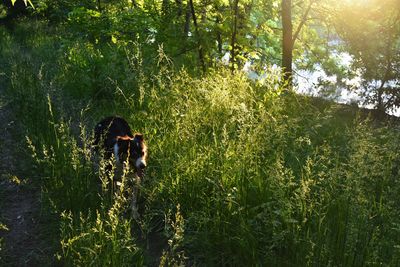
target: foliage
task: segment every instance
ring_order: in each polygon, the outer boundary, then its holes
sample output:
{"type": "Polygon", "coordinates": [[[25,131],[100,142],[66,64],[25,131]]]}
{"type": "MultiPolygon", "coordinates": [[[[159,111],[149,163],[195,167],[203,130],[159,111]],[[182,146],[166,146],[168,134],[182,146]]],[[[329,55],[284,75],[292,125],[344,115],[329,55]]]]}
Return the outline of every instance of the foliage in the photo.
{"type": "Polygon", "coordinates": [[[146,256],[146,243],[154,242],[149,236],[157,230],[164,236],[160,262],[166,265],[265,265],[269,266],[292,265],[378,265],[397,266],[399,262],[399,210],[399,132],[395,125],[376,125],[355,115],[352,108],[284,92],[279,85],[279,77],[271,75],[262,83],[249,81],[243,73],[224,69],[212,70],[203,77],[192,76],[184,69],[179,69],[159,46],[151,59],[147,59],[147,41],[141,37],[132,42],[95,42],[91,36],[77,38],[75,32],[62,38],[58,34],[69,28],[50,28],[41,22],[29,25],[22,23],[15,28],[15,36],[1,29],[1,52],[0,65],[5,74],[1,78],[19,118],[26,128],[27,141],[33,156],[46,207],[59,215],[59,236],[55,236],[60,245],[59,258],[66,265],[108,265],[119,266],[148,265],[154,260],[146,256]],[[93,166],[93,156],[90,147],[90,130],[97,121],[112,112],[126,118],[135,130],[145,134],[150,150],[150,159],[145,182],[141,188],[142,219],[134,223],[125,213],[128,200],[121,191],[110,190],[101,167],[93,166]],[[48,34],[43,29],[57,33],[48,34]]]}
{"type": "Polygon", "coordinates": [[[400,20],[399,14],[400,6],[398,1],[386,0],[388,1],[378,1],[371,0],[367,1],[350,3],[335,8],[335,14],[333,23],[341,39],[345,42],[347,50],[354,58],[353,67],[353,71],[361,73],[363,90],[360,93],[367,102],[374,105],[380,110],[390,110],[400,106],[399,90],[400,60],[400,20]]]}
{"type": "MultiPolygon", "coordinates": [[[[331,79],[320,78],[319,90],[320,96],[332,97],[348,85],[348,81],[357,76],[362,80],[353,90],[357,91],[363,104],[372,104],[382,111],[394,111],[399,105],[398,89],[399,63],[399,37],[398,0],[377,1],[373,0],[336,1],[326,0],[289,1],[291,5],[290,23],[293,27],[293,37],[288,53],[283,54],[282,39],[283,25],[281,15],[282,1],[272,0],[222,0],[206,1],[202,0],[152,1],[134,0],[114,1],[94,0],[88,1],[64,0],[59,1],[47,0],[34,0],[34,8],[26,8],[24,1],[5,1],[7,8],[0,7],[0,17],[4,17],[6,12],[38,17],[66,26],[68,30],[63,32],[71,38],[85,38],[84,45],[89,49],[95,49],[99,46],[117,44],[123,53],[123,49],[136,42],[143,44],[141,51],[145,60],[152,61],[160,46],[174,61],[176,69],[186,67],[192,75],[214,70],[230,63],[231,69],[251,71],[254,77],[263,77],[271,65],[292,64],[287,58],[293,56],[294,70],[303,69],[312,71],[317,67],[321,67],[327,75],[337,79],[332,86],[331,79]],[[351,54],[351,64],[344,64],[337,55],[351,54]],[[11,2],[19,6],[12,8],[11,2]]],[[[103,72],[97,69],[104,65],[100,53],[94,59],[93,72],[87,65],[82,85],[72,84],[80,91],[79,86],[92,86],[90,76],[103,72]]]]}

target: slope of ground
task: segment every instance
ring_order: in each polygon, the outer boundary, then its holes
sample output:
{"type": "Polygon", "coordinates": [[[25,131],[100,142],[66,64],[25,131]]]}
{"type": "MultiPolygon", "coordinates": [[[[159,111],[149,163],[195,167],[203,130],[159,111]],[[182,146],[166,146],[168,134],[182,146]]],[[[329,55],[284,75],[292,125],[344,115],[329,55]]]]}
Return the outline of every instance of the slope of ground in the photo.
{"type": "Polygon", "coordinates": [[[2,127],[0,127],[0,149],[2,153],[0,155],[0,221],[3,226],[0,232],[0,237],[3,241],[1,247],[0,265],[7,266],[41,266],[49,264],[51,256],[51,247],[46,244],[47,243],[43,229],[40,213],[41,209],[40,196],[40,189],[32,183],[34,177],[26,175],[29,163],[29,155],[24,153],[24,140],[21,138],[23,129],[15,119],[12,112],[11,105],[4,96],[0,87],[0,120],[2,127]]]}

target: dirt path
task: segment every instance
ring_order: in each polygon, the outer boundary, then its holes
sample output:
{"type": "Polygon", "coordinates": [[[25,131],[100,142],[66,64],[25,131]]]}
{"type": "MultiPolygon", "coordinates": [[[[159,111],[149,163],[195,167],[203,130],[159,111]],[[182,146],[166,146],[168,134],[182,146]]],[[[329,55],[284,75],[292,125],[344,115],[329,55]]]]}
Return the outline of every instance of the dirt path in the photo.
{"type": "Polygon", "coordinates": [[[0,224],[4,225],[0,229],[0,238],[2,241],[0,244],[0,266],[43,266],[50,265],[51,251],[51,247],[46,244],[40,215],[41,208],[40,199],[40,189],[37,188],[32,181],[33,177],[28,177],[29,169],[28,163],[29,156],[26,152],[22,133],[23,129],[21,125],[18,125],[11,108],[11,103],[7,99],[0,87],[0,187],[0,224]]]}

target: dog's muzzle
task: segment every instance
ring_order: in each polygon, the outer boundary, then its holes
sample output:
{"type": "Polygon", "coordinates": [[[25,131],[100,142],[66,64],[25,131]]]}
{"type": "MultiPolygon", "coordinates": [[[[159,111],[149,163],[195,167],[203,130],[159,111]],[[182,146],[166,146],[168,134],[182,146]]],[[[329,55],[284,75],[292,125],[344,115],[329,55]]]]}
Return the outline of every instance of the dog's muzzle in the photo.
{"type": "Polygon", "coordinates": [[[135,163],[136,171],[138,175],[138,176],[143,177],[144,173],[144,170],[147,166],[146,161],[142,158],[141,157],[137,159],[135,163]]]}

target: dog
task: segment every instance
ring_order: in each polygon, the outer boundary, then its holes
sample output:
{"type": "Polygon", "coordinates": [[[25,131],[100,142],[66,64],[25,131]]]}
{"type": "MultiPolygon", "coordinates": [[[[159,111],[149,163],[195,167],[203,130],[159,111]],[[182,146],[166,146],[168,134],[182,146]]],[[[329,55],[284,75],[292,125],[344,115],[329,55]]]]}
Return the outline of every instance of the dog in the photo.
{"type": "MultiPolygon", "coordinates": [[[[105,118],[96,124],[94,131],[94,144],[97,151],[101,150],[104,154],[103,156],[105,160],[110,161],[113,154],[117,165],[118,166],[134,168],[136,184],[133,189],[133,194],[131,206],[134,218],[137,219],[139,217],[137,203],[138,188],[140,185],[141,180],[144,176],[144,171],[147,166],[147,147],[144,141],[144,136],[140,133],[133,134],[126,120],[121,117],[115,116],[112,116],[105,118]]],[[[112,165],[108,164],[106,168],[109,173],[112,169],[112,165]]]]}

